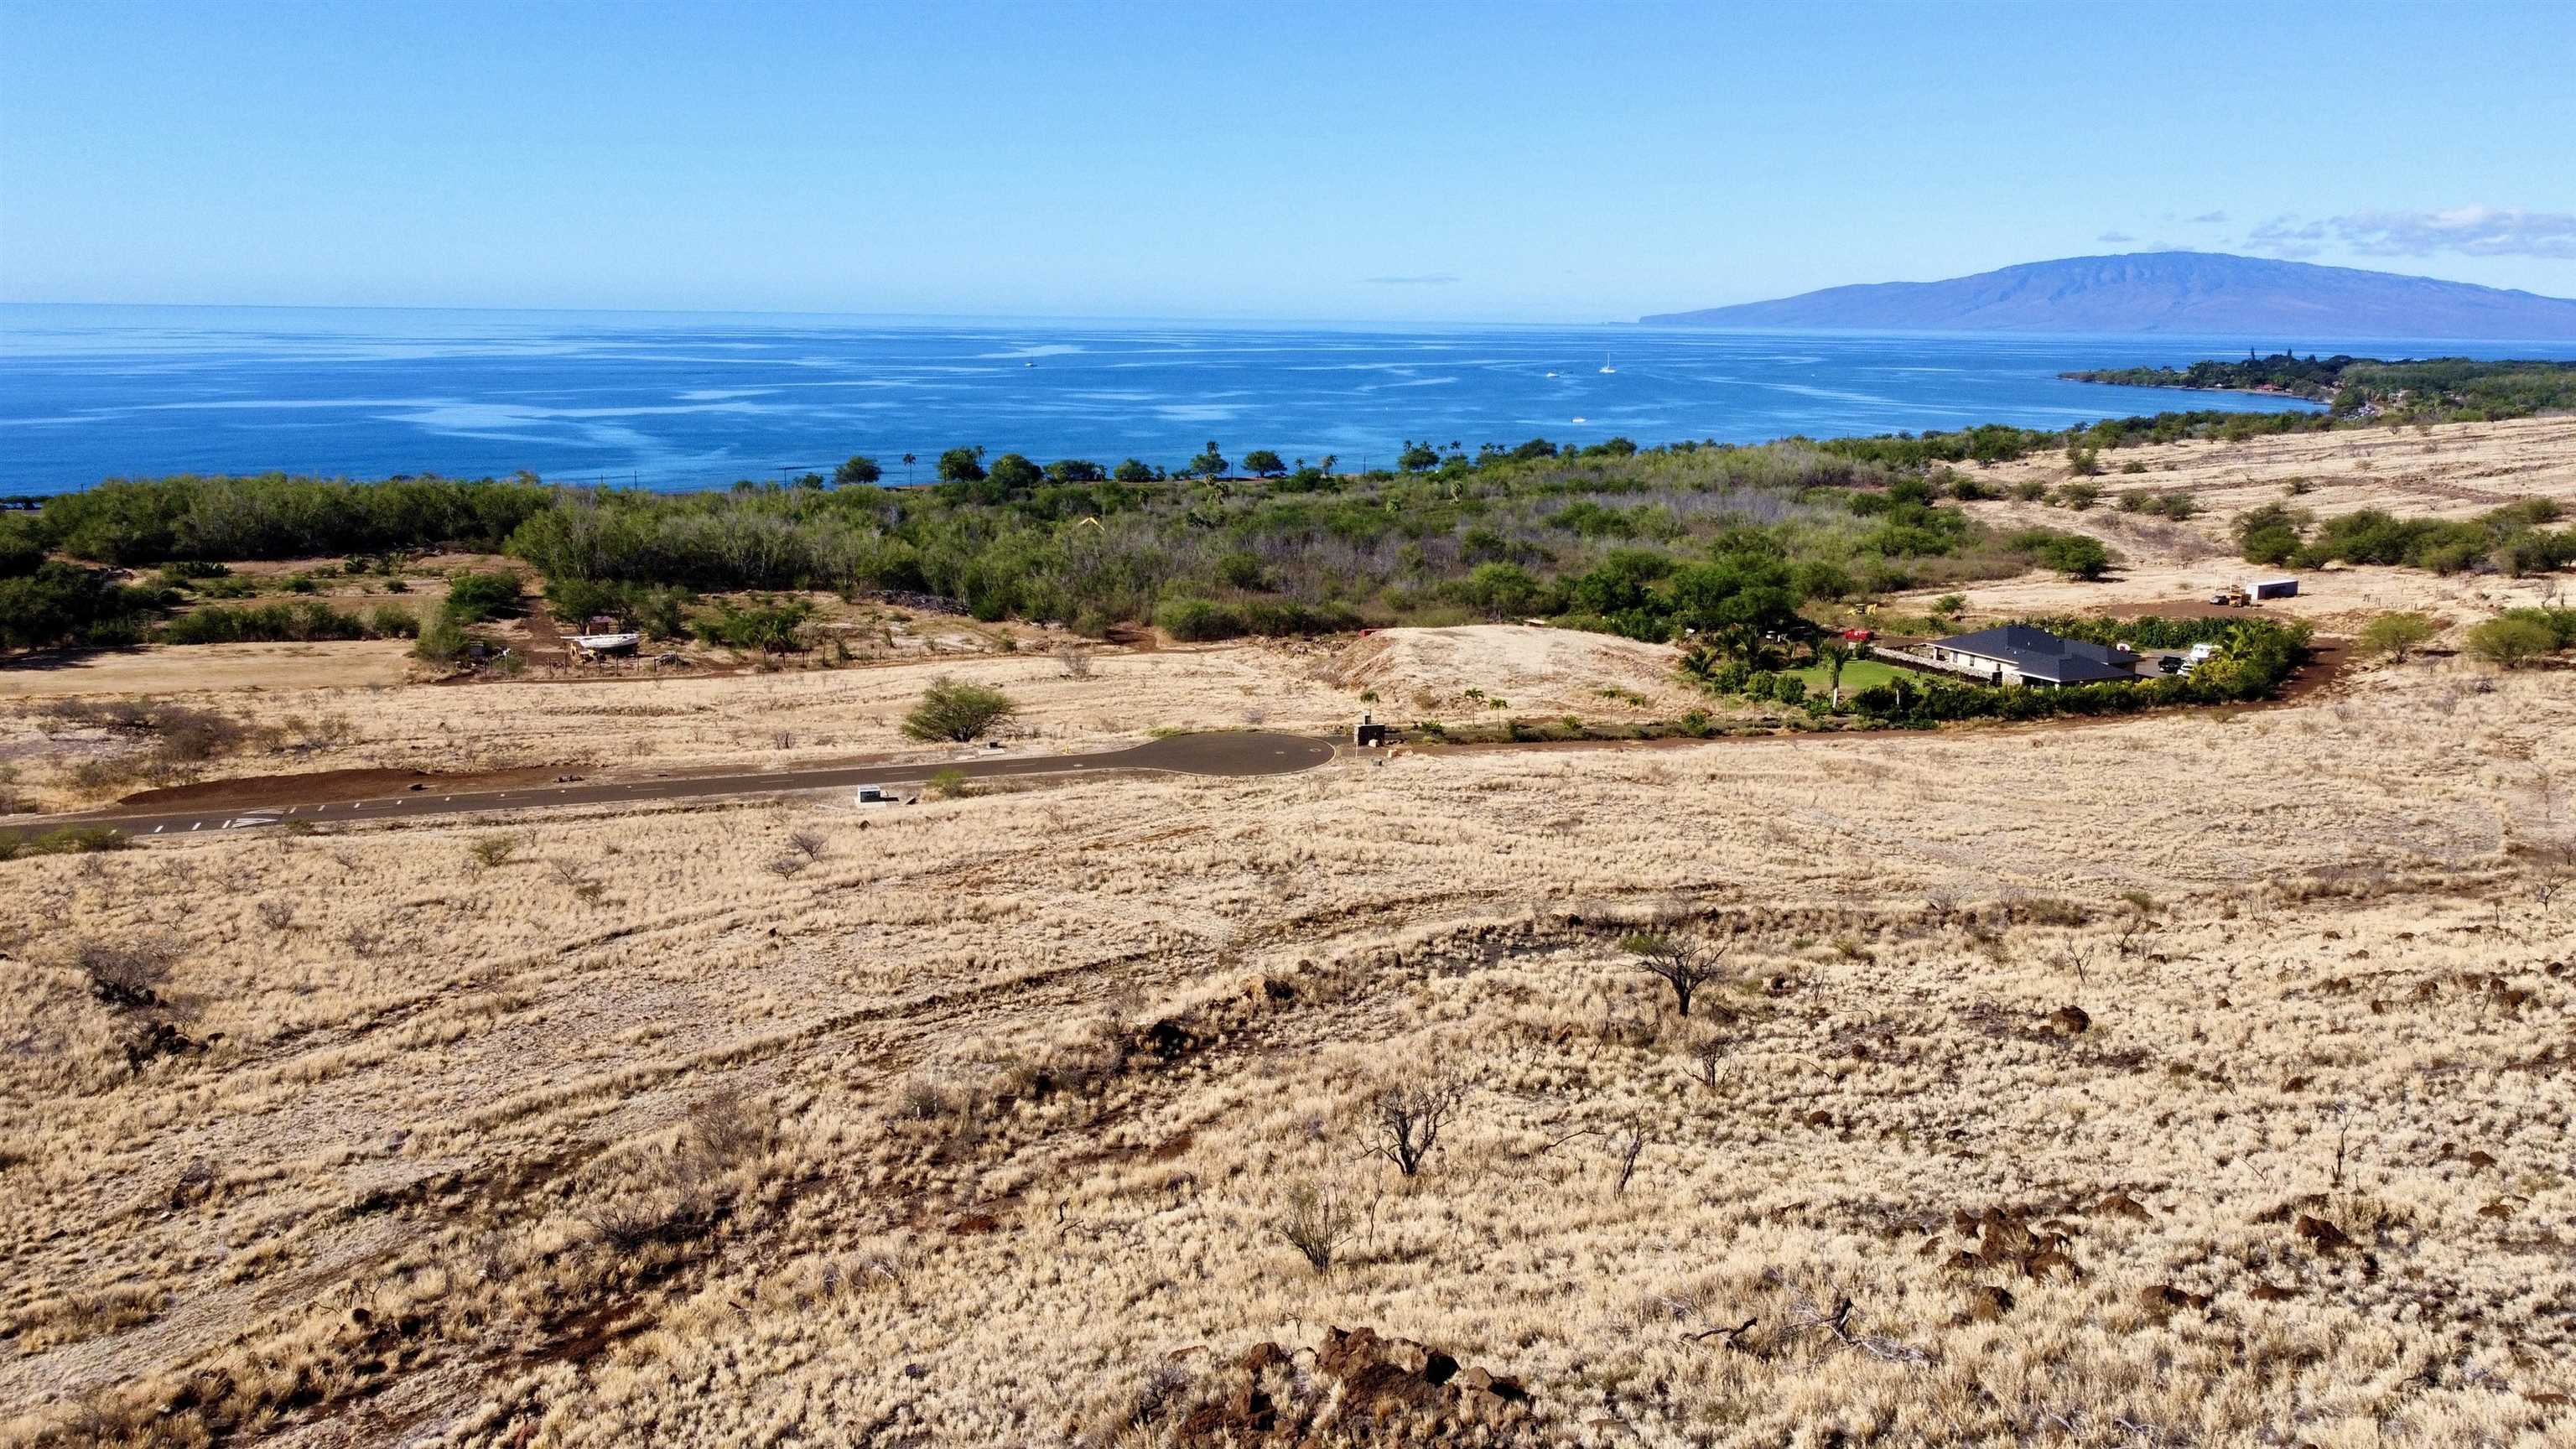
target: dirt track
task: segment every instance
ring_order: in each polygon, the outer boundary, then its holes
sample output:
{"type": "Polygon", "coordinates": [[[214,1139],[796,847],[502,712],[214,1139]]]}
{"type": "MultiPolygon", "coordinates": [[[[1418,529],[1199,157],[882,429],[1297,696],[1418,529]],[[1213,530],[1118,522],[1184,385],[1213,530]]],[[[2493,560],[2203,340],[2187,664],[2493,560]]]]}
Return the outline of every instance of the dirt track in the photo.
{"type": "Polygon", "coordinates": [[[417,779],[398,792],[348,799],[345,789],[301,790],[292,776],[265,781],[267,799],[253,804],[247,792],[231,789],[181,810],[140,812],[125,808],[76,816],[38,817],[10,828],[16,833],[32,833],[65,825],[109,824],[136,836],[272,826],[289,819],[331,821],[642,802],[851,787],[866,784],[917,784],[947,770],[974,779],[1080,772],[1148,771],[1235,778],[1292,773],[1320,766],[1334,757],[1333,745],[1310,737],[1261,732],[1211,733],[1171,736],[1126,749],[1093,753],[899,762],[868,762],[804,769],[607,782],[539,783],[508,789],[446,790],[417,779]]]}

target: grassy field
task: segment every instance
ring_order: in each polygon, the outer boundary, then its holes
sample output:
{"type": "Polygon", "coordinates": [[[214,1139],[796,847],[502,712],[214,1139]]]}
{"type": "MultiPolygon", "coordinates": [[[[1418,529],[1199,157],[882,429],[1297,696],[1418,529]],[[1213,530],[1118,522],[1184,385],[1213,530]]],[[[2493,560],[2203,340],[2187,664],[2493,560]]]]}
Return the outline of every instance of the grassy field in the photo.
{"type": "MultiPolygon", "coordinates": [[[[1290,778],[1024,781],[968,797],[861,811],[844,794],[178,836],[120,852],[0,862],[0,1445],[1049,1444],[1101,1449],[1252,1444],[2554,1445],[2576,1427],[2576,1190],[2565,1148],[2576,1095],[2576,692],[2564,663],[2502,672],[2451,651],[2492,604],[2468,581],[2354,569],[2334,586],[2426,602],[2445,626],[2433,647],[2287,704],[2033,727],[1512,750],[1380,751],[1290,778]],[[1657,933],[1701,983],[1688,1012],[1629,944],[1657,933]]],[[[1358,713],[1580,710],[1650,718],[1684,702],[1654,647],[1562,631],[1480,628],[1068,659],[1033,642],[856,667],[622,683],[200,690],[158,697],[231,718],[245,734],[203,772],[588,760],[602,773],[897,749],[902,708],[941,672],[1000,685],[1021,701],[1013,748],[1064,747],[1181,726],[1340,729],[1358,713]]],[[[7,791],[61,799],[83,763],[152,747],[112,695],[94,716],[29,699],[0,711],[7,791]]],[[[2085,605],[2102,585],[2015,581],[2033,613],[2085,605]]]]}
{"type": "MultiPolygon", "coordinates": [[[[1865,659],[1851,661],[1845,665],[1840,679],[1846,698],[1861,690],[1885,683],[1908,672],[1887,664],[1865,659]]],[[[1834,685],[1831,671],[1820,666],[1813,666],[1795,672],[1795,676],[1803,681],[1810,695],[1830,695],[1834,685]]]]}
{"type": "Polygon", "coordinates": [[[1285,1415],[1350,1413],[1317,1355],[1331,1327],[1420,1339],[1530,1390],[1510,1441],[1695,1443],[1716,1422],[1755,1436],[2114,1439],[2125,1422],[2172,1442],[2364,1438],[2396,1418],[2424,1443],[2539,1442],[2572,1380],[2563,1130],[2572,917],[2538,898],[2566,842],[2576,703],[2560,679],[2427,659],[2299,707],[2028,734],[1771,741],[1554,755],[1405,756],[1276,781],[1063,784],[866,816],[811,801],[217,839],[10,865],[5,1161],[9,1438],[37,1443],[260,1434],[281,1442],[718,1443],[873,1432],[934,1442],[1180,1443],[1196,1409],[1223,1423],[1253,1344],[1293,1355],[1265,1388],[1285,1415]],[[1703,944],[1717,976],[1688,1020],[1618,945],[1642,926],[1703,944]],[[1384,1089],[1458,1091],[1440,1142],[1412,1177],[1382,1159],[1384,1089]],[[1285,1235],[1329,1239],[1320,1272],[1285,1235]]]}

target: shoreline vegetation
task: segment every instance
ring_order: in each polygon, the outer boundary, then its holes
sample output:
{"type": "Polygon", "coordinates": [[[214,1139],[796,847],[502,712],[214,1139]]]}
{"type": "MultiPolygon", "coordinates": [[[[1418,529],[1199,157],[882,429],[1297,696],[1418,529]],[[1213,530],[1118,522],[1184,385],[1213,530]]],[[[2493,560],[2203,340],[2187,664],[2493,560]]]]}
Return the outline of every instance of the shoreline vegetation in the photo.
{"type": "Polygon", "coordinates": [[[2143,367],[2063,372],[2061,378],[2087,383],[2286,396],[2328,405],[2326,417],[2335,422],[2429,423],[2498,420],[2576,409],[2576,363],[2540,360],[2483,360],[2455,357],[2394,361],[2340,354],[2321,359],[2313,353],[2303,358],[2286,351],[2266,357],[2196,362],[2185,368],[2143,367]]]}
{"type": "MultiPolygon", "coordinates": [[[[1696,637],[1758,667],[1768,641],[1804,642],[1817,615],[1878,595],[2052,569],[2074,579],[2100,578],[2120,562],[2096,537],[2051,527],[1996,528],[1958,505],[2005,495],[1950,466],[2065,453],[2065,481],[2016,485],[2010,496],[2083,512],[2104,502],[2102,455],[2131,445],[2531,413],[2576,404],[2576,365],[2281,356],[2073,375],[2088,380],[2168,386],[2263,386],[2332,402],[2324,413],[2166,412],[2050,431],[1993,424],[1945,432],[1721,444],[1408,444],[1396,468],[1357,473],[1257,449],[1231,461],[1215,440],[1181,472],[954,447],[937,458],[933,484],[886,489],[874,460],[853,457],[833,474],[681,494],[425,475],[370,482],[279,474],[116,479],[0,517],[0,649],[25,650],[173,643],[400,637],[437,662],[466,651],[475,625],[520,607],[516,574],[468,574],[427,612],[388,602],[364,617],[317,598],[251,598],[262,591],[314,594],[314,575],[393,574],[397,561],[447,550],[508,557],[539,577],[557,618],[615,617],[651,638],[690,638],[775,652],[799,649],[806,591],[937,595],[979,619],[1058,624],[1091,638],[1147,623],[1184,642],[1530,618],[1657,643],[1696,637]],[[235,576],[222,561],[344,558],[282,580],[235,576]]],[[[2465,523],[2355,515],[2321,521],[2278,505],[2239,528],[2247,559],[2267,563],[2346,561],[2534,574],[2576,563],[2576,535],[2540,500],[2465,523]]],[[[2116,503],[2185,518],[2191,500],[2130,493],[2116,503]]]]}

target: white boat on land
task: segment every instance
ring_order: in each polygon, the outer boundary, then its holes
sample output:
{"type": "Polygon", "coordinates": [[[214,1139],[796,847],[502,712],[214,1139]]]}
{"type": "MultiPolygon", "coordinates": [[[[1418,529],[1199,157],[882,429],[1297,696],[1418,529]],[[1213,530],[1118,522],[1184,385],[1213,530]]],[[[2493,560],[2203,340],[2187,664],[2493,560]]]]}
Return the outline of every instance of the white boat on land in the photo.
{"type": "Polygon", "coordinates": [[[641,633],[633,632],[573,635],[568,641],[585,655],[597,655],[633,652],[640,643],[641,633]]]}

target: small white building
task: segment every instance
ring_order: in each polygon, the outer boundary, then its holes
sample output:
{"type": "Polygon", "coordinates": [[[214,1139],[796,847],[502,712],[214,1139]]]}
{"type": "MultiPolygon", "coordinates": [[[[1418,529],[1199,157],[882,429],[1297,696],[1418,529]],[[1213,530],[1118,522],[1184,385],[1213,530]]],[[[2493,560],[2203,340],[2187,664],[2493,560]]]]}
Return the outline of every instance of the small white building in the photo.
{"type": "Polygon", "coordinates": [[[2292,576],[2250,580],[2246,587],[2248,596],[2255,601],[2296,596],[2299,591],[2299,581],[2292,576]]]}

